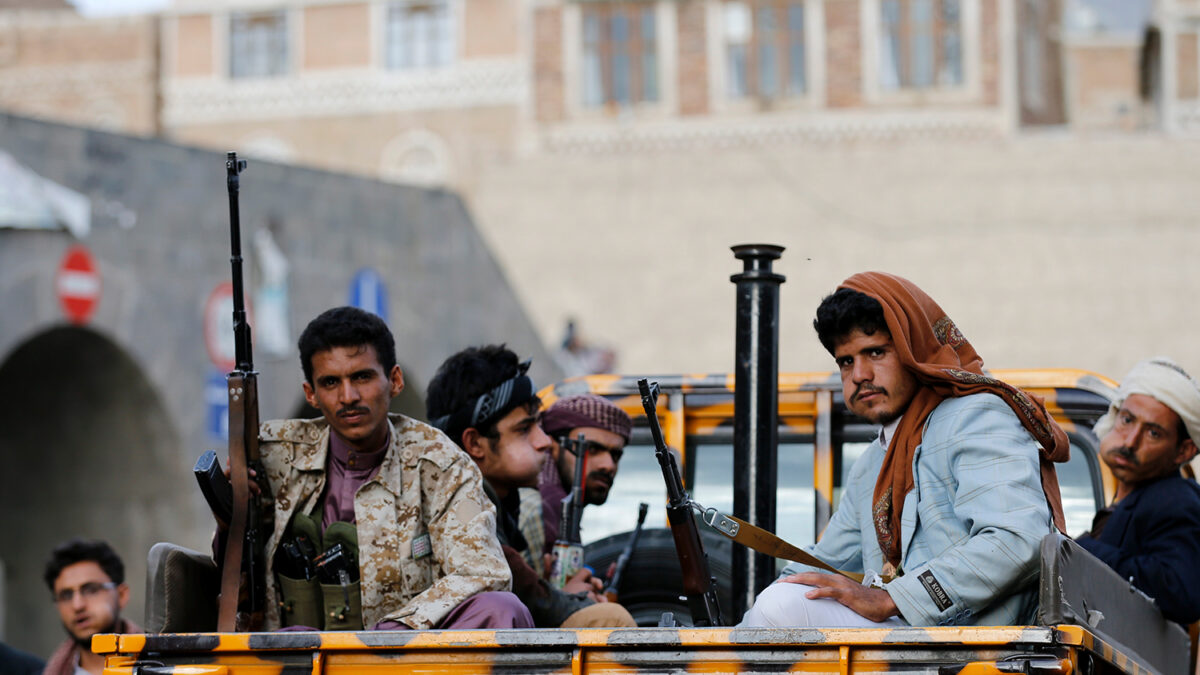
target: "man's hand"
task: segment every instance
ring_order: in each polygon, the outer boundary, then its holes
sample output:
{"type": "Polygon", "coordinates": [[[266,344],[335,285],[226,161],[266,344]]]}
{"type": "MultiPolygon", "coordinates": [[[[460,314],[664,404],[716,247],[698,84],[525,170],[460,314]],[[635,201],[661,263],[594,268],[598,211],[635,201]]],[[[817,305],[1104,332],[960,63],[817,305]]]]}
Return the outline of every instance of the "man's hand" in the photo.
{"type": "Polygon", "coordinates": [[[804,594],[808,599],[830,598],[842,604],[867,619],[878,622],[900,614],[890,595],[884,590],[867,587],[840,575],[812,572],[806,572],[783,577],[779,582],[802,584],[816,587],[804,594]]]}
{"type": "Polygon", "coordinates": [[[587,592],[589,598],[596,602],[607,602],[607,598],[599,592],[603,589],[603,582],[598,578],[593,577],[590,569],[584,568],[568,579],[562,590],[569,594],[574,594],[582,592],[587,592]]]}
{"type": "MultiPolygon", "coordinates": [[[[256,480],[257,474],[254,469],[248,467],[247,472],[249,479],[249,485],[248,485],[251,495],[256,497],[261,494],[261,489],[256,480]]],[[[226,478],[231,478],[231,472],[230,461],[227,457],[224,472],[226,478]]]]}

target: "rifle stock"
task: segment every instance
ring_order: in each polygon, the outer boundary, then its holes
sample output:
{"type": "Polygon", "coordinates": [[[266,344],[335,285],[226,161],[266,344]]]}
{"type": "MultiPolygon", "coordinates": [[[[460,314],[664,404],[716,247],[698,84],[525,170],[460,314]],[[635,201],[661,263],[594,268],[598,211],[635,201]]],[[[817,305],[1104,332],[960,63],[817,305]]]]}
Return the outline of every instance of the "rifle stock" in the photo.
{"type": "Polygon", "coordinates": [[[680,472],[674,455],[666,446],[657,414],[656,400],[658,393],[658,383],[651,384],[644,378],[637,382],[655,446],[655,454],[662,470],[668,493],[667,516],[682,571],[684,590],[692,616],[694,626],[722,626],[724,622],[717,597],[717,584],[712,576],[696,522],[692,512],[692,503],[684,489],[680,472]]]}
{"type": "Polygon", "coordinates": [[[226,378],[229,400],[229,457],[232,494],[232,508],[223,561],[221,591],[218,614],[218,631],[223,632],[258,630],[263,627],[266,605],[264,531],[262,520],[268,515],[263,501],[269,494],[259,457],[258,436],[259,425],[257,375],[253,368],[251,332],[245,309],[244,298],[238,198],[240,172],[247,166],[231,151],[227,156],[226,165],[231,227],[231,256],[235,350],[235,367],[226,378]],[[259,489],[256,497],[250,490],[249,469],[255,470],[259,489]]]}

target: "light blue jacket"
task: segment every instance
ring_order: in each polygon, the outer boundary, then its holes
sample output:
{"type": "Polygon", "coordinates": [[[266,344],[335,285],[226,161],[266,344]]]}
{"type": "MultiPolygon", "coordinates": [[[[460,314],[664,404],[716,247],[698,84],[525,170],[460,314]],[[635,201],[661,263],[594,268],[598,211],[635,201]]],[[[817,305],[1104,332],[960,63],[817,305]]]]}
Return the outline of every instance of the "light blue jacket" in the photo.
{"type": "MultiPolygon", "coordinates": [[[[885,587],[909,625],[1019,625],[1030,621],[1036,608],[1040,540],[1054,528],[1040,480],[1039,447],[1004,400],[989,393],[944,400],[929,417],[914,457],[914,487],[905,500],[901,519],[902,574],[885,587]]],[[[872,521],[873,490],[886,452],[877,438],[853,465],[838,506],[820,541],[809,551],[834,567],[848,571],[882,571],[884,562],[872,521]]],[[[795,562],[784,569],[784,574],[812,570],[795,562]]]]}

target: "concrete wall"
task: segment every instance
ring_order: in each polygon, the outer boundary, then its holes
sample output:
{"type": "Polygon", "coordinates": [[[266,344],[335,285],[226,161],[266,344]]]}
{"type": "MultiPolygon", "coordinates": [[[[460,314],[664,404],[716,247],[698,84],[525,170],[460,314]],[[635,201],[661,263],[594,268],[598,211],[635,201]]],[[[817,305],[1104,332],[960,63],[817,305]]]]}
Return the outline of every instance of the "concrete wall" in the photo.
{"type": "MultiPolygon", "coordinates": [[[[130,617],[142,618],[144,557],[151,542],[166,539],[204,550],[212,523],[188,473],[201,451],[222,445],[206,431],[205,379],[216,370],[206,353],[203,314],[208,294],[229,275],[229,233],[223,157],[217,153],[0,115],[0,148],[42,175],[89,196],[93,205],[91,233],[78,242],[66,232],[0,229],[0,409],[0,459],[5,465],[0,486],[0,540],[20,543],[5,547],[7,643],[45,655],[62,631],[39,576],[51,546],[75,535],[109,538],[126,560],[134,593],[130,617]],[[68,326],[55,297],[55,272],[67,246],[85,244],[96,260],[102,284],[101,300],[86,326],[68,326]]],[[[359,268],[371,267],[384,277],[388,293],[387,313],[409,389],[421,393],[443,358],[467,345],[500,340],[534,359],[534,377],[541,383],[553,382],[559,375],[460,199],[451,192],[419,189],[256,161],[242,177],[241,209],[249,295],[258,290],[263,274],[251,242],[270,219],[276,241],[290,262],[287,330],[293,342],[308,320],[326,308],[348,303],[350,281],[359,268]]],[[[301,372],[293,346],[276,356],[263,351],[264,325],[259,325],[256,357],[263,419],[292,415],[301,403],[301,372]]]]}

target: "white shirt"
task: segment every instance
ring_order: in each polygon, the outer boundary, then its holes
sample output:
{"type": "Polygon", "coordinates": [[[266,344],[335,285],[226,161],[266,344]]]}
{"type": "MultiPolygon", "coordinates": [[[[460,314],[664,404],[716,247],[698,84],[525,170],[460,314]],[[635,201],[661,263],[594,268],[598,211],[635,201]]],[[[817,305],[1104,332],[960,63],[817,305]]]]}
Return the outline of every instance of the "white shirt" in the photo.
{"type": "Polygon", "coordinates": [[[891,422],[881,427],[879,437],[880,444],[885,450],[888,448],[890,440],[893,436],[903,416],[899,416],[891,422]]]}

